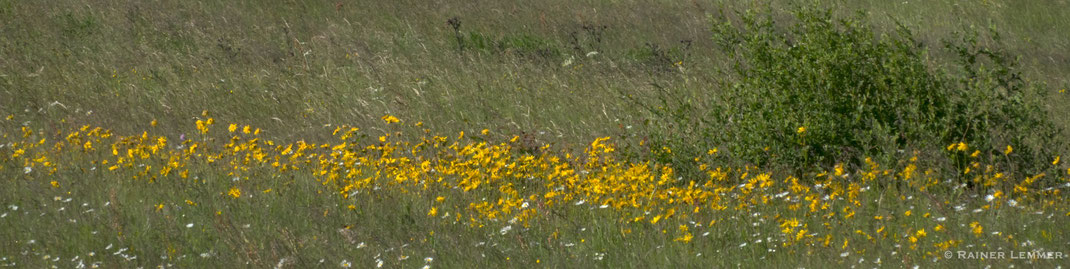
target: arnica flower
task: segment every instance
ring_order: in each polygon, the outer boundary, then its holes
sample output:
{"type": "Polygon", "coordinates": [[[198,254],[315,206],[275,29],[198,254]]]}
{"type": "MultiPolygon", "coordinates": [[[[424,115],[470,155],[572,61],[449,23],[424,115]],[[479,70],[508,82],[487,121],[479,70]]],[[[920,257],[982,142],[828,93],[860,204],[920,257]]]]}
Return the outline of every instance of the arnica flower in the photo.
{"type": "Polygon", "coordinates": [[[386,115],[382,117],[382,121],[383,119],[387,124],[396,123],[400,122],[401,121],[397,118],[393,116],[389,115],[386,115]]]}
{"type": "Polygon", "coordinates": [[[959,151],[965,151],[968,149],[968,145],[964,142],[960,142],[953,144],[947,148],[949,149],[947,150],[951,150],[953,149],[959,151]]]}
{"type": "Polygon", "coordinates": [[[977,235],[981,235],[983,232],[983,228],[976,220],[969,225],[971,228],[973,233],[977,235]]]}
{"type": "Polygon", "coordinates": [[[237,198],[241,196],[241,190],[236,187],[232,187],[228,192],[227,194],[235,198],[237,198]]]}

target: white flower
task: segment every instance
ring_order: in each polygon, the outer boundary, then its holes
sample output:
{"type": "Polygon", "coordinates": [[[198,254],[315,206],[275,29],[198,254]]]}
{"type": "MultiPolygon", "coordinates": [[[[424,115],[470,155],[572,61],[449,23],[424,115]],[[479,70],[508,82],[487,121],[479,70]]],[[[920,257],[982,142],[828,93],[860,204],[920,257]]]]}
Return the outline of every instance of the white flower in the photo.
{"type": "Polygon", "coordinates": [[[192,223],[190,223],[186,225],[187,228],[191,228],[195,225],[192,223]]]}
{"type": "Polygon", "coordinates": [[[356,247],[358,249],[366,247],[366,244],[364,242],[360,242],[356,247]]]}
{"type": "Polygon", "coordinates": [[[989,194],[985,196],[986,203],[987,202],[991,202],[995,197],[991,194],[989,194]]]}
{"type": "Polygon", "coordinates": [[[344,268],[349,268],[353,265],[347,260],[342,260],[340,264],[341,267],[344,268]]]}
{"type": "Polygon", "coordinates": [[[32,172],[32,168],[30,167],[24,167],[24,174],[28,174],[32,172]]]}
{"type": "Polygon", "coordinates": [[[376,268],[380,268],[382,267],[384,262],[380,259],[376,259],[376,268]]]}
{"type": "Polygon", "coordinates": [[[846,257],[850,255],[850,252],[844,252],[839,255],[842,257],[846,257]]]}
{"type": "Polygon", "coordinates": [[[506,226],[502,228],[499,232],[501,235],[505,235],[507,233],[512,229],[511,224],[510,226],[506,226]]]}
{"type": "Polygon", "coordinates": [[[427,257],[423,260],[427,263],[431,263],[434,259],[431,257],[427,257]]]}

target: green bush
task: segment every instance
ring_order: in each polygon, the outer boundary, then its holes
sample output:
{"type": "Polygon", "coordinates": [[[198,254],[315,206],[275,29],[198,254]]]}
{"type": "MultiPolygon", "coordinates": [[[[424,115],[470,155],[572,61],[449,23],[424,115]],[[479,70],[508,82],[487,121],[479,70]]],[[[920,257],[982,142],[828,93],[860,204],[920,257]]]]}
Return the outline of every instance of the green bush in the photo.
{"type": "MultiPolygon", "coordinates": [[[[977,158],[1004,161],[1014,169],[1037,171],[1058,146],[1058,131],[1036,100],[1042,96],[1041,86],[1025,81],[1016,69],[1016,59],[999,50],[981,46],[977,32],[963,32],[961,40],[944,41],[956,62],[941,63],[903,26],[888,34],[876,32],[861,15],[837,19],[829,9],[799,7],[783,20],[773,12],[740,12],[714,20],[713,39],[731,60],[720,88],[710,92],[712,103],[700,106],[677,100],[664,102],[669,108],[659,112],[664,131],[654,134],[655,148],[665,147],[688,154],[660,154],[659,160],[684,166],[696,154],[716,147],[723,158],[764,166],[777,166],[801,171],[826,169],[835,163],[858,165],[867,157],[889,164],[916,150],[955,155],[944,149],[951,143],[966,142],[970,151],[981,150],[977,158]],[[1008,145],[1015,147],[1014,159],[1004,156],[1000,151],[1008,145]]],[[[998,43],[999,35],[992,34],[990,42],[998,43]]]]}

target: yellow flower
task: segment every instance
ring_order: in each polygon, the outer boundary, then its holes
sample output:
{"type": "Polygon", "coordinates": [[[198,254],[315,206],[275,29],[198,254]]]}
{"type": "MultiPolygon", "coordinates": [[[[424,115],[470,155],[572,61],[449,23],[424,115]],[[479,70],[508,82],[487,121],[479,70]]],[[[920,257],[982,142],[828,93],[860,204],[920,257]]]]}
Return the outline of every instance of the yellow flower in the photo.
{"type": "Polygon", "coordinates": [[[227,194],[235,198],[237,198],[241,196],[241,190],[236,187],[232,187],[228,192],[227,194]]]}
{"type": "Polygon", "coordinates": [[[1013,152],[1013,149],[1011,145],[1007,145],[1007,146],[1004,152],[1005,155],[1008,155],[1013,152]]]}
{"type": "Polygon", "coordinates": [[[481,132],[482,135],[487,135],[489,133],[489,129],[483,129],[481,132]]]}
{"type": "Polygon", "coordinates": [[[912,213],[911,210],[906,210],[908,211],[904,212],[904,215],[909,217],[909,215],[910,217],[912,213]]]}
{"type": "Polygon", "coordinates": [[[968,225],[971,227],[973,233],[977,235],[981,235],[983,232],[983,227],[976,221],[973,222],[968,225]]]}
{"type": "Polygon", "coordinates": [[[158,123],[156,119],[154,119],[150,122],[150,126],[155,127],[156,127],[158,123]]]}
{"type": "Polygon", "coordinates": [[[397,118],[393,116],[389,115],[386,115],[381,118],[381,119],[385,121],[388,124],[400,122],[401,121],[397,118]]]}
{"type": "Polygon", "coordinates": [[[230,124],[228,127],[228,132],[232,133],[236,131],[237,129],[237,125],[235,124],[230,124]]]}
{"type": "Polygon", "coordinates": [[[442,196],[438,196],[437,198],[436,196],[436,201],[439,202],[443,202],[445,199],[446,198],[442,196]]]}
{"type": "Polygon", "coordinates": [[[52,187],[57,188],[59,187],[59,185],[58,181],[53,180],[50,182],[52,187]]]}
{"type": "Polygon", "coordinates": [[[436,207],[432,207],[428,212],[427,215],[430,216],[437,216],[437,213],[438,211],[436,207]]]}
{"type": "Polygon", "coordinates": [[[957,145],[956,149],[959,151],[965,151],[968,149],[968,145],[964,142],[959,142],[957,145]]]}
{"type": "Polygon", "coordinates": [[[804,126],[800,126],[799,128],[798,126],[797,133],[801,134],[805,132],[806,131],[806,127],[804,126]]]}
{"type": "Polygon", "coordinates": [[[1060,161],[1060,157],[1062,156],[1056,156],[1053,162],[1052,161],[1052,165],[1057,165],[1060,161]]]}

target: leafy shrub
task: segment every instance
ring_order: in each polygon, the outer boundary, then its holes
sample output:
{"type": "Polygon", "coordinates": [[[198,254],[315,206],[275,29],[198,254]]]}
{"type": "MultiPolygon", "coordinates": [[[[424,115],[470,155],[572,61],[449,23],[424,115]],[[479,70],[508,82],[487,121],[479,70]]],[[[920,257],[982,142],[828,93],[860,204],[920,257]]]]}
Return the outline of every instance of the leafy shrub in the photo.
{"type": "MultiPolygon", "coordinates": [[[[1025,81],[1016,69],[1016,59],[1001,50],[981,46],[976,31],[962,34],[963,38],[944,42],[956,61],[942,65],[934,63],[925,46],[916,40],[911,32],[901,25],[892,33],[878,35],[861,15],[836,19],[830,10],[807,7],[794,9],[787,20],[777,19],[773,13],[737,12],[738,18],[714,20],[714,40],[732,61],[719,92],[711,92],[715,101],[700,111],[695,105],[677,100],[664,102],[670,108],[657,113],[664,120],[654,137],[655,148],[672,148],[692,155],[662,155],[659,160],[685,165],[696,154],[716,147],[728,159],[764,166],[781,166],[804,170],[826,169],[836,162],[859,166],[865,157],[873,157],[878,161],[891,162],[916,150],[943,151],[951,143],[965,142],[975,158],[999,158],[1018,169],[1036,172],[1057,147],[1060,131],[1051,123],[1045,110],[1035,100],[1042,95],[1041,86],[1025,81]],[[1014,159],[1003,155],[1001,149],[1009,145],[1015,147],[1014,159]]],[[[998,33],[990,37],[998,43],[998,33]]]]}

